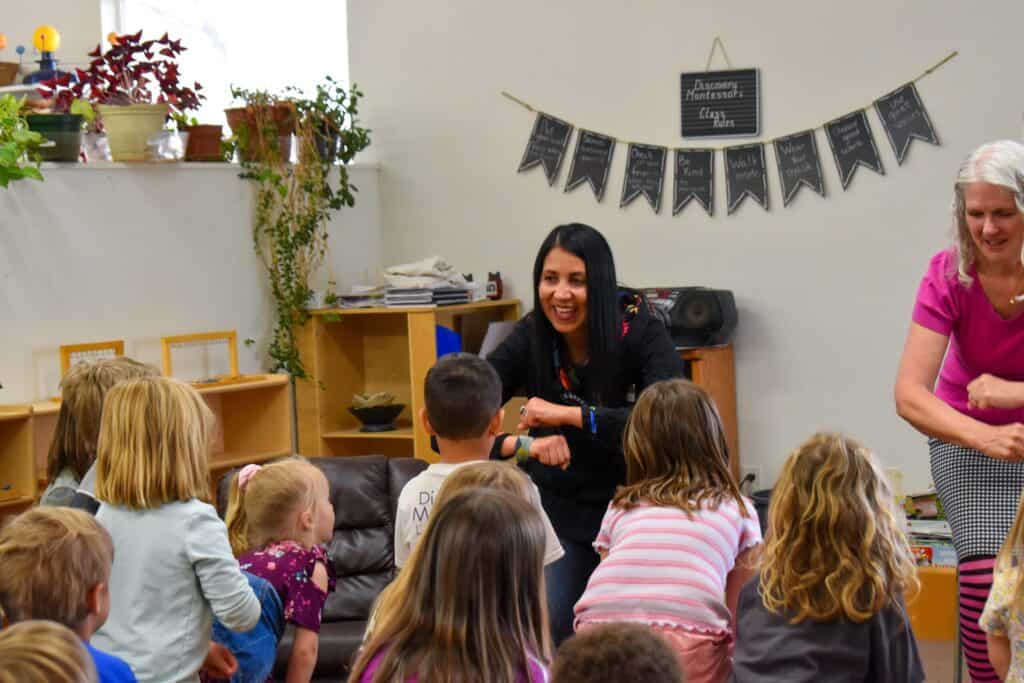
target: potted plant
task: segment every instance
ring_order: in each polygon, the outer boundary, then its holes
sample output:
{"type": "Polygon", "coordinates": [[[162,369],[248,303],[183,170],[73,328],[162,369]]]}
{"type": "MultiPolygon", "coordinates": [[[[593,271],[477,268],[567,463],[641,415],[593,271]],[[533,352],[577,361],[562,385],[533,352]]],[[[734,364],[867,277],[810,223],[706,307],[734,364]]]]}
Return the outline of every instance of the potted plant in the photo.
{"type": "Polygon", "coordinates": [[[80,86],[72,74],[64,74],[54,78],[37,83],[37,91],[49,106],[27,117],[29,128],[41,134],[55,144],[41,150],[41,159],[48,161],[74,162],[78,160],[81,154],[83,126],[95,122],[95,113],[91,105],[80,97],[80,86]]]}
{"type": "Polygon", "coordinates": [[[242,102],[242,106],[225,109],[225,113],[241,161],[265,161],[261,155],[273,153],[287,162],[291,156],[292,134],[296,131],[297,115],[295,103],[287,98],[280,98],[261,90],[251,91],[243,88],[231,87],[232,97],[242,102]]]}
{"type": "Polygon", "coordinates": [[[171,115],[177,126],[178,131],[187,135],[185,154],[185,161],[224,161],[224,152],[222,148],[222,137],[223,127],[218,124],[199,124],[196,118],[188,116],[180,111],[171,115]]]}
{"type": "Polygon", "coordinates": [[[27,178],[43,181],[43,177],[39,169],[37,153],[40,145],[44,143],[44,137],[30,130],[23,115],[24,100],[16,98],[10,94],[5,94],[0,97],[0,187],[7,187],[11,181],[27,178]],[[30,155],[36,158],[28,161],[30,155]]]}
{"type": "Polygon", "coordinates": [[[271,96],[267,92],[232,90],[245,103],[232,126],[243,167],[241,176],[256,183],[253,237],[256,250],[265,265],[275,306],[276,325],[269,350],[274,370],[284,369],[295,378],[308,377],[295,344],[294,330],[308,319],[312,291],[309,280],[322,261],[327,247],[327,222],[333,212],[354,204],[356,187],[349,184],[345,165],[335,166],[335,162],[347,163],[370,142],[368,130],[358,125],[357,104],[361,94],[354,86],[349,94],[330,79],[318,89],[318,98],[307,100],[271,96]],[[279,142],[286,119],[291,119],[300,147],[297,163],[291,165],[279,142]],[[338,142],[334,155],[319,152],[316,145],[328,136],[337,136],[338,142]]]}
{"type": "Polygon", "coordinates": [[[148,137],[160,131],[167,115],[197,108],[204,96],[197,93],[202,88],[198,82],[191,88],[182,86],[176,59],[185,49],[179,40],[171,40],[166,33],[157,40],[143,40],[140,32],[114,36],[110,48],[102,53],[99,45],[89,55],[92,59],[87,70],[77,70],[82,92],[95,106],[108,136],[112,158],[116,161],[138,161],[146,158],[148,137]]]}

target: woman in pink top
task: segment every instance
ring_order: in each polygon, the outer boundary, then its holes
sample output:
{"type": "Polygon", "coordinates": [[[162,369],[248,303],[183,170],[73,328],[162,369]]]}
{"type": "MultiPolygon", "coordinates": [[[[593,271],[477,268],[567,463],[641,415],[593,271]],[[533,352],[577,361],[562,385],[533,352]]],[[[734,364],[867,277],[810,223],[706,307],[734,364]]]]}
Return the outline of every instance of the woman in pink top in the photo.
{"type": "Polygon", "coordinates": [[[954,188],[955,243],[953,247],[934,256],[920,285],[894,391],[899,415],[929,438],[932,474],[941,503],[952,528],[960,572],[960,623],[964,652],[973,681],[997,680],[989,662],[985,636],[977,627],[991,585],[993,562],[1012,522],[1024,482],[1024,265],[1024,145],[1009,140],[982,145],[962,163],[954,188]]]}
{"type": "Polygon", "coordinates": [[[619,489],[608,508],[594,546],[602,559],[575,608],[577,631],[601,622],[631,622],[644,624],[663,635],[675,651],[688,683],[723,683],[730,673],[735,614],[740,587],[753,576],[761,546],[761,531],[751,504],[741,494],[728,466],[728,454],[721,420],[713,403],[704,390],[685,380],[668,380],[655,383],[643,391],[628,420],[624,437],[627,485],[619,489]]]}

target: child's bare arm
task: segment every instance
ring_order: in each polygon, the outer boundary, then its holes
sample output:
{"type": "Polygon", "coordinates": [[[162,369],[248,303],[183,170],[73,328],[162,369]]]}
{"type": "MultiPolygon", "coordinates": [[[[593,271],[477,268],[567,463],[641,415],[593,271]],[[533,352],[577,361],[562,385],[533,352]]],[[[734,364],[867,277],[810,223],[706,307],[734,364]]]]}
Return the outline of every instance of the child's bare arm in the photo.
{"type": "MultiPolygon", "coordinates": [[[[299,626],[295,631],[294,643],[289,660],[286,683],[309,683],[312,677],[318,657],[319,633],[299,626]]],[[[317,587],[326,594],[328,589],[328,579],[326,567],[318,561],[313,571],[312,580],[317,587]]]]}
{"type": "Polygon", "coordinates": [[[734,625],[736,621],[736,613],[740,590],[757,572],[763,545],[759,544],[749,548],[738,555],[733,570],[729,573],[726,583],[726,602],[734,625]]]}
{"type": "Polygon", "coordinates": [[[1001,680],[1005,680],[1008,672],[1011,660],[1010,642],[1008,638],[1004,636],[994,635],[990,633],[986,635],[988,649],[989,659],[994,670],[1001,680]]]}

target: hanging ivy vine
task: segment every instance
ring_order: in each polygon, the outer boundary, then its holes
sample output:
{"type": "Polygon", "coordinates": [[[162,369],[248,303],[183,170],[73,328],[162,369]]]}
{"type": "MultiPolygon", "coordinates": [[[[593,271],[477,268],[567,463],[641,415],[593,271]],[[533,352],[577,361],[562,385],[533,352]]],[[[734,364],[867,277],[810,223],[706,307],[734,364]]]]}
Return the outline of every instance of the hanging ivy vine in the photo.
{"type": "Polygon", "coordinates": [[[232,94],[245,107],[228,111],[243,169],[240,176],[257,184],[253,236],[254,247],[264,265],[275,306],[275,327],[268,351],[273,362],[271,371],[285,370],[295,378],[308,378],[295,343],[295,330],[309,320],[310,277],[322,263],[327,251],[327,223],[332,213],[354,205],[357,188],[349,182],[347,164],[370,143],[369,130],[358,126],[358,103],[362,94],[354,84],[348,92],[328,76],[310,100],[289,88],[282,97],[265,92],[232,88],[232,94]],[[298,144],[295,163],[290,163],[292,132],[298,144]]]}

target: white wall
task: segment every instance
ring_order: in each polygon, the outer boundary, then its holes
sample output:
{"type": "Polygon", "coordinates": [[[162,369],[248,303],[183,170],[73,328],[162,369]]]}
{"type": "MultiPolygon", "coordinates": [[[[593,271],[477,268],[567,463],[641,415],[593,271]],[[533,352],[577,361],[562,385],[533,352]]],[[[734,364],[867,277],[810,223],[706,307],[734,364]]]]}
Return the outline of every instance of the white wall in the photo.
{"type": "MultiPolygon", "coordinates": [[[[227,329],[238,330],[241,371],[258,372],[267,368],[266,349],[274,321],[264,271],[253,250],[251,233],[252,195],[250,184],[236,177],[240,167],[226,164],[108,164],[44,167],[45,183],[19,182],[0,192],[0,326],[0,405],[55,395],[59,383],[59,345],[124,338],[128,355],[159,365],[161,336],[227,329]],[[257,341],[251,348],[241,345],[246,336],[257,341]]],[[[350,167],[352,182],[359,187],[355,207],[338,212],[329,224],[329,257],[313,281],[320,288],[332,277],[341,288],[374,277],[380,266],[378,170],[374,164],[350,167]]]]}
{"type": "MultiPolygon", "coordinates": [[[[918,281],[931,254],[946,243],[951,183],[960,158],[984,140],[1020,136],[1024,96],[1018,72],[1024,3],[1008,0],[986,4],[983,12],[970,3],[864,0],[858,3],[787,2],[759,3],[728,0],[621,2],[582,0],[504,2],[378,0],[348,3],[351,76],[366,91],[365,121],[376,133],[370,156],[380,161],[384,262],[397,262],[441,252],[463,271],[501,270],[513,295],[530,299],[529,273],[536,248],[550,227],[566,221],[584,221],[601,229],[613,245],[621,280],[632,285],[695,284],[733,289],[742,313],[736,338],[741,456],[772,480],[786,454],[814,429],[837,428],[858,436],[878,451],[888,466],[902,467],[908,488],[929,482],[925,440],[896,417],[891,396],[893,379],[918,281]],[[918,85],[944,145],[938,148],[916,141],[904,166],[898,166],[873,112],[869,115],[883,155],[885,178],[861,168],[845,193],[830,158],[824,158],[828,199],[805,191],[785,209],[770,154],[771,212],[747,201],[737,214],[726,217],[720,160],[715,218],[708,218],[695,206],[672,218],[670,185],[659,216],[640,199],[624,211],[618,208],[626,148],[619,145],[604,202],[598,205],[585,187],[563,194],[567,160],[555,188],[549,188],[540,170],[515,173],[534,115],[499,96],[503,89],[552,114],[623,139],[680,146],[678,72],[702,69],[714,35],[721,35],[734,65],[761,68],[764,139],[793,133],[869,104],[956,48],[961,56],[918,85]]],[[[827,153],[827,141],[819,131],[818,146],[827,153]]]]}

